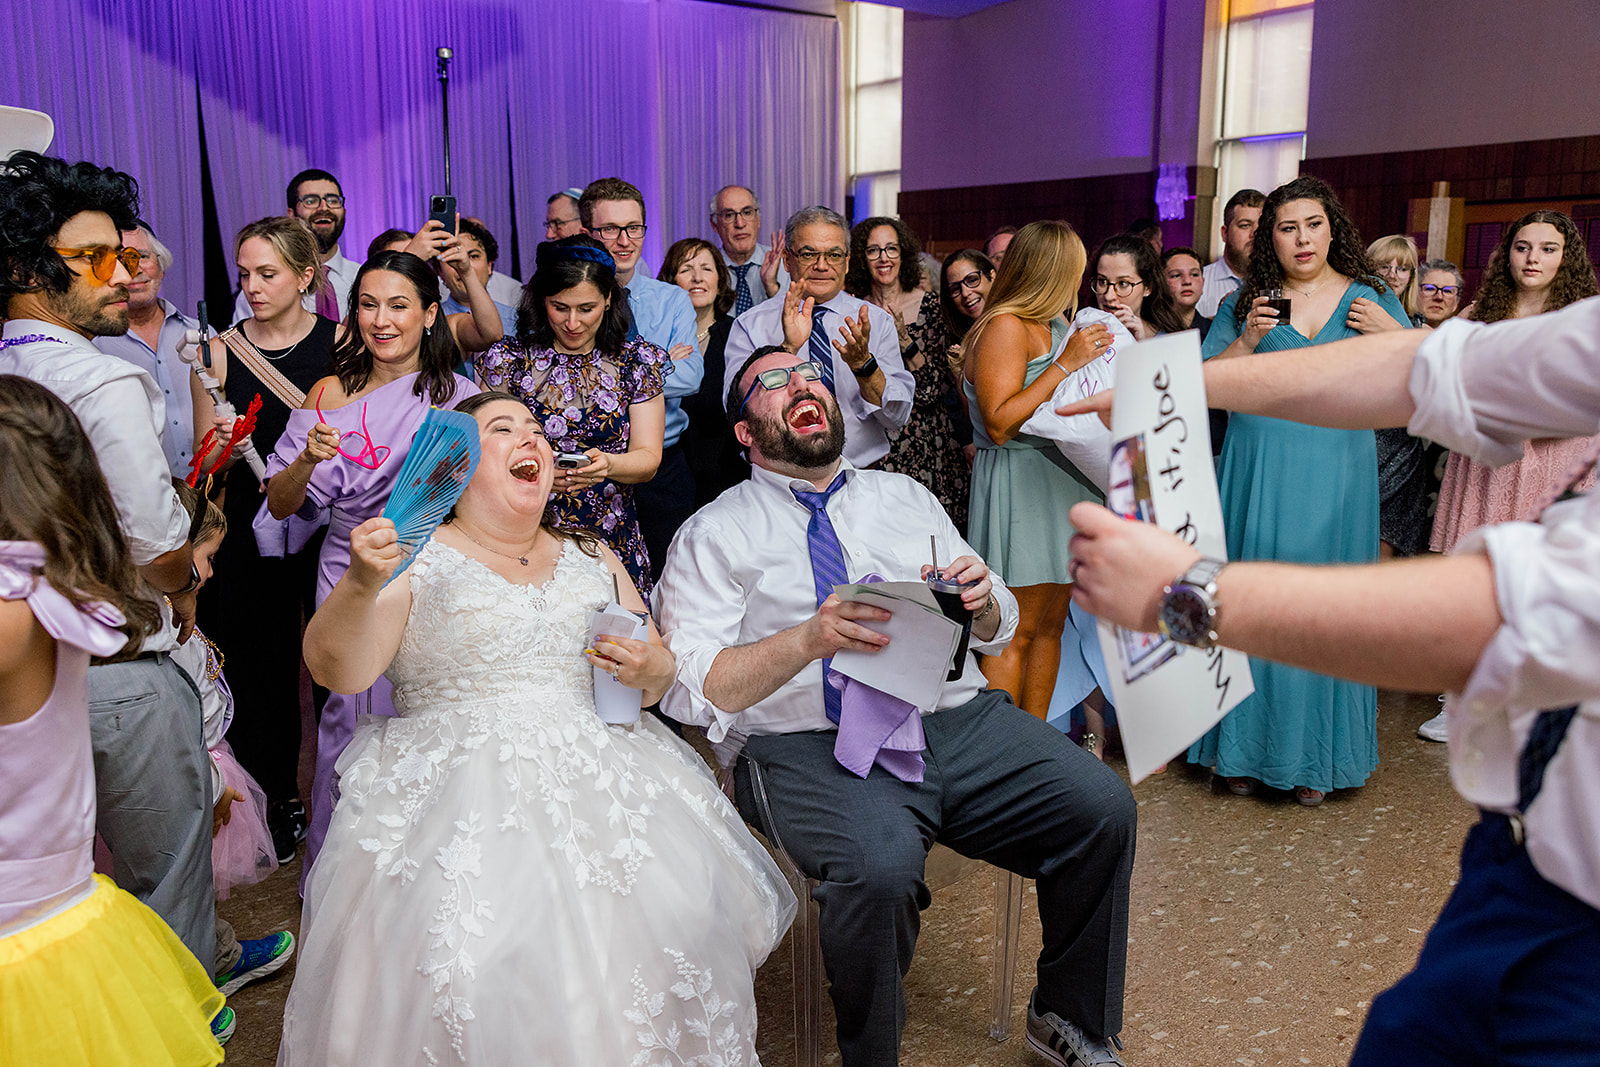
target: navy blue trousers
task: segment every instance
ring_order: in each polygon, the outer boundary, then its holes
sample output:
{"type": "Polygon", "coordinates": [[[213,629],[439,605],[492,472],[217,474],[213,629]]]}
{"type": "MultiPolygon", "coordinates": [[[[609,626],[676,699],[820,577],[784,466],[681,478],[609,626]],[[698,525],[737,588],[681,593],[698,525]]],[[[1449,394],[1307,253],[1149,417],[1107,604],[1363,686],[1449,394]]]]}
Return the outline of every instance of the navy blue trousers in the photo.
{"type": "Polygon", "coordinates": [[[1521,1067],[1593,1067],[1600,1062],[1600,912],[1542,877],[1512,838],[1508,818],[1487,812],[1469,834],[1463,848],[1460,880],[1424,945],[1415,970],[1375,1000],[1351,1062],[1351,1067],[1521,1067]]]}

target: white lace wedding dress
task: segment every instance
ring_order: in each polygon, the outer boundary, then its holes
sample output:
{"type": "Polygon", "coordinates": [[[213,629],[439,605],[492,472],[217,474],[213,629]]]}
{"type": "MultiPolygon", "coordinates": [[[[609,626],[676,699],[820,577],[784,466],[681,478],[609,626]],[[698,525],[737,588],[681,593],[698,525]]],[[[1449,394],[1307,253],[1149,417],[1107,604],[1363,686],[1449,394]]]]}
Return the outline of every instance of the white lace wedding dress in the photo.
{"type": "Polygon", "coordinates": [[[582,655],[591,612],[610,599],[611,578],[602,564],[568,543],[545,586],[514,586],[474,560],[434,540],[408,572],[414,602],[401,647],[388,671],[400,717],[363,722],[339,763],[341,795],[326,844],[308,882],[299,960],[286,1011],[279,1067],[418,1064],[749,1067],[756,1064],[753,974],[789,925],[797,905],[780,872],[746,829],[698,756],[648,714],[634,726],[606,726],[594,713],[591,667],[582,655]]]}

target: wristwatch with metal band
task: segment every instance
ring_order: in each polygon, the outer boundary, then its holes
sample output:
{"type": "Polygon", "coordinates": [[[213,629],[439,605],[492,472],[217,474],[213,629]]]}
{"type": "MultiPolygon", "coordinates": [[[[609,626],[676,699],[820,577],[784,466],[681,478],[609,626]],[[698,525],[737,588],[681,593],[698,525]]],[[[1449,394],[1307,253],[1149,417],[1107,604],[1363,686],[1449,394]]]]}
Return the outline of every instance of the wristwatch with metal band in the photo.
{"type": "Polygon", "coordinates": [[[1203,558],[1164,589],[1159,615],[1159,624],[1162,634],[1175,642],[1203,649],[1210,649],[1216,644],[1218,637],[1215,627],[1217,612],[1217,576],[1226,565],[1226,561],[1203,558]]]}

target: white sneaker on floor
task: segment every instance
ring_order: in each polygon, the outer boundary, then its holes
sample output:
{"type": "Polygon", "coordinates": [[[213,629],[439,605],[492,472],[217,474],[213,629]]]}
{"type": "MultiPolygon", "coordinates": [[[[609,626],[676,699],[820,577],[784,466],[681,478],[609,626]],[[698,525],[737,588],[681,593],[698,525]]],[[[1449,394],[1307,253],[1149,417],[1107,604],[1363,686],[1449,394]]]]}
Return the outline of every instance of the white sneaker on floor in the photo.
{"type": "Polygon", "coordinates": [[[1437,715],[1420,725],[1417,730],[1417,735],[1424,740],[1443,743],[1447,742],[1448,737],[1446,711],[1442,711],[1437,715]]]}

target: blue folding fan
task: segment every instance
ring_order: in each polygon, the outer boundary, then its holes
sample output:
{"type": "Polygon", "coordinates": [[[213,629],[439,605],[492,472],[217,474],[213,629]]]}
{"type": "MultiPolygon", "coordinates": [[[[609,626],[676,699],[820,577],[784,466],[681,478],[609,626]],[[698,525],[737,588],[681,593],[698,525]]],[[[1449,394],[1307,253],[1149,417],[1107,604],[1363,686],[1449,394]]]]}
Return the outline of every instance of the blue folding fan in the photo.
{"type": "Polygon", "coordinates": [[[479,461],[479,426],[473,416],[432,407],[418,429],[382,515],[394,523],[405,558],[387,581],[400,577],[462,495],[479,461]]]}

